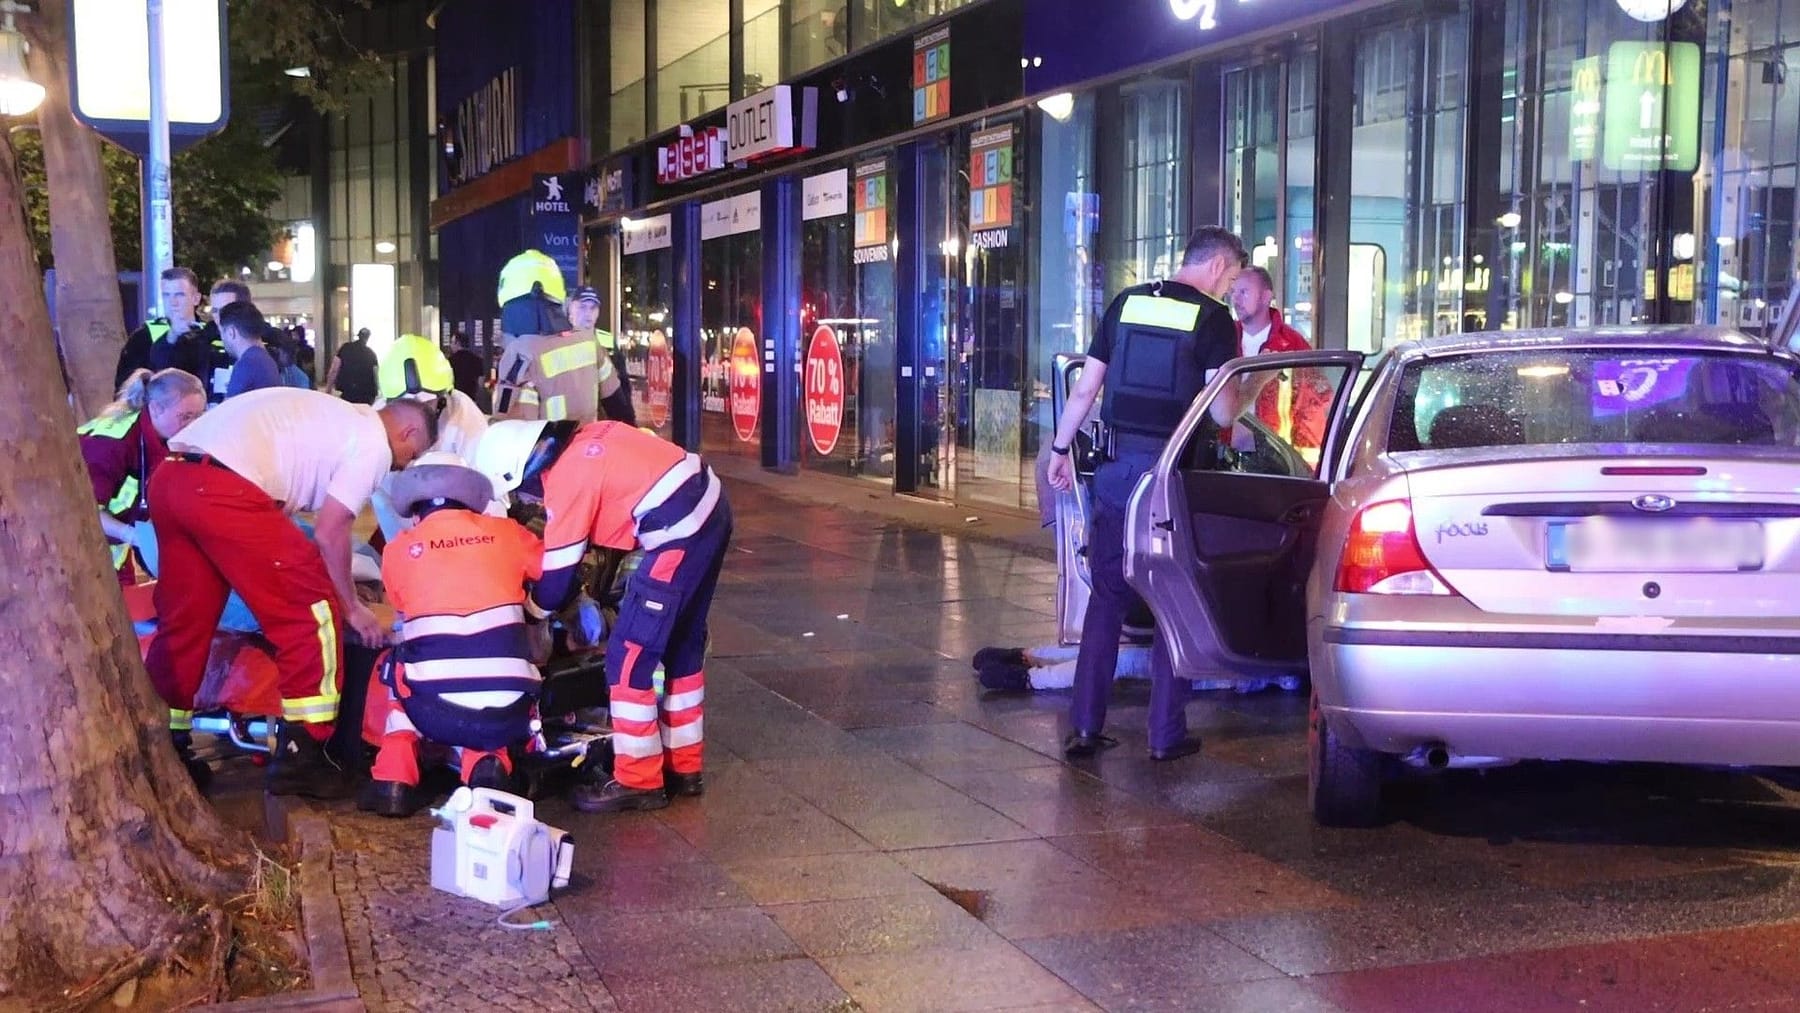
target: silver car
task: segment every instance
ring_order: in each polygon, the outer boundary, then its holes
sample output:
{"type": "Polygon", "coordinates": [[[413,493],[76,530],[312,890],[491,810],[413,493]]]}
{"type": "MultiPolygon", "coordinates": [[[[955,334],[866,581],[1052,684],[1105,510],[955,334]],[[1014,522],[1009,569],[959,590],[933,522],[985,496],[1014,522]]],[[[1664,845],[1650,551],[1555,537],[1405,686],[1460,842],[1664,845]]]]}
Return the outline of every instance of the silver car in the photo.
{"type": "Polygon", "coordinates": [[[1134,498],[1127,531],[1126,574],[1150,604],[1184,677],[1223,669],[1280,672],[1310,669],[1313,687],[1309,735],[1311,812],[1324,825],[1365,825],[1378,819],[1382,782],[1401,763],[1430,768],[1495,765],[1529,759],[1800,767],[1800,357],[1734,331],[1690,327],[1487,333],[1403,343],[1367,364],[1355,352],[1294,353],[1233,361],[1211,382],[1134,498]],[[1207,409],[1228,388],[1294,412],[1309,395],[1310,424],[1323,433],[1320,474],[1254,449],[1234,454],[1207,409]]]}

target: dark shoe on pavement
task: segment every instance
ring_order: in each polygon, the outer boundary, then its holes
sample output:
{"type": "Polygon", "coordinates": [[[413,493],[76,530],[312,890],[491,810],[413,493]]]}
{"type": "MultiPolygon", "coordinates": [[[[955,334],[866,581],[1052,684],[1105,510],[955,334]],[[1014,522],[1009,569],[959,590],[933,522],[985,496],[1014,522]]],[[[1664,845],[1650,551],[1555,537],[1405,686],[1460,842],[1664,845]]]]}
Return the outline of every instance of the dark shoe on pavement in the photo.
{"type": "Polygon", "coordinates": [[[664,792],[670,798],[679,797],[698,797],[704,795],[704,775],[700,772],[685,774],[672,771],[664,771],[664,792]]]}
{"type": "Polygon", "coordinates": [[[993,663],[980,668],[978,672],[978,680],[981,686],[988,691],[1006,693],[1021,693],[1030,691],[1029,669],[1023,666],[1004,663],[993,663]]]}
{"type": "Polygon", "coordinates": [[[500,759],[496,756],[490,755],[484,757],[477,762],[471,772],[467,784],[471,788],[484,788],[516,794],[513,776],[503,768],[500,759]]]}
{"type": "Polygon", "coordinates": [[[204,792],[211,782],[213,773],[209,764],[195,756],[193,750],[191,732],[171,732],[171,739],[179,758],[197,789],[204,792]]]}
{"type": "Polygon", "coordinates": [[[358,797],[357,803],[360,810],[391,818],[405,818],[414,815],[424,804],[423,794],[416,786],[394,781],[372,780],[363,787],[358,797]]]}
{"type": "Polygon", "coordinates": [[[664,808],[670,803],[663,788],[642,789],[625,786],[615,780],[610,780],[602,784],[585,783],[575,786],[570,795],[572,804],[582,812],[595,813],[652,810],[664,808]]]}
{"type": "Polygon", "coordinates": [[[1152,749],[1150,753],[1152,760],[1160,762],[1166,762],[1176,760],[1200,752],[1202,747],[1201,739],[1190,736],[1171,746],[1160,749],[1152,749]]]}
{"type": "Polygon", "coordinates": [[[267,791],[274,795],[292,795],[321,800],[334,800],[348,797],[351,789],[342,769],[328,757],[321,743],[314,739],[303,724],[283,721],[278,733],[276,745],[270,759],[266,784],[267,791]]]}
{"type": "Polygon", "coordinates": [[[1066,738],[1064,744],[1064,754],[1070,758],[1081,758],[1090,757],[1103,750],[1111,748],[1118,744],[1116,739],[1096,733],[1075,731],[1066,738]]]}
{"type": "Polygon", "coordinates": [[[1023,648],[988,647],[978,650],[974,655],[972,661],[973,668],[979,671],[996,665],[1025,666],[1026,662],[1023,648]]]}

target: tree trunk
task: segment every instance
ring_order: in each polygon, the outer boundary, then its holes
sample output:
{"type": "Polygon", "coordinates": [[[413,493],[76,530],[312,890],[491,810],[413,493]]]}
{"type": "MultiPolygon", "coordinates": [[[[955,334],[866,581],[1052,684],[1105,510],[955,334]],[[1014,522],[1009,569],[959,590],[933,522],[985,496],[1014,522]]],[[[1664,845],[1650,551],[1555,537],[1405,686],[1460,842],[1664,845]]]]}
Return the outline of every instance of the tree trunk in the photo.
{"type": "Polygon", "coordinates": [[[109,186],[97,136],[74,118],[70,104],[67,58],[68,0],[44,0],[37,16],[22,19],[33,44],[30,59],[31,76],[47,89],[39,114],[48,189],[55,276],[56,328],[81,418],[92,417],[114,398],[114,372],[126,335],[109,214],[109,186]]]}
{"type": "Polygon", "coordinates": [[[161,962],[193,935],[219,930],[221,903],[244,887],[249,859],[248,840],[225,829],[193,787],[169,744],[166,713],[147,679],[97,524],[69,409],[64,401],[11,145],[0,139],[0,356],[16,373],[0,403],[0,432],[7,435],[7,452],[0,464],[0,574],[8,586],[0,607],[0,691],[7,704],[0,730],[0,947],[0,1008],[78,1008],[161,962]]]}

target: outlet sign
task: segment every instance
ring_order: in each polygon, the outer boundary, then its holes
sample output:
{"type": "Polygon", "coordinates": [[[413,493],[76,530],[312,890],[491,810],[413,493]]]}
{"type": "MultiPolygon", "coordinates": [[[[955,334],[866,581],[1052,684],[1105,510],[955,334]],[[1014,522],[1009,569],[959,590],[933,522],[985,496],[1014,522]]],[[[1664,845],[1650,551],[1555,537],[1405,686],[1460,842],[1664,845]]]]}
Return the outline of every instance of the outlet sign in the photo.
{"type": "Polygon", "coordinates": [[[788,153],[803,151],[813,146],[816,117],[817,88],[796,89],[781,84],[727,106],[727,136],[726,161],[732,163],[748,162],[788,153]]]}

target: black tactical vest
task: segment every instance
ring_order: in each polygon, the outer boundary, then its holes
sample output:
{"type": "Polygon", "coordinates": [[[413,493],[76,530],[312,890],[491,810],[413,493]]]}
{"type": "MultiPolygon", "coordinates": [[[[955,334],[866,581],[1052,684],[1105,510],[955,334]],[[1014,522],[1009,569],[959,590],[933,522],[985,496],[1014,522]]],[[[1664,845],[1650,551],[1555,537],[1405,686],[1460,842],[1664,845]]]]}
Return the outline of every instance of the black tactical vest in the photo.
{"type": "Polygon", "coordinates": [[[1225,312],[1222,306],[1209,299],[1193,302],[1162,294],[1161,282],[1126,296],[1113,337],[1112,361],[1108,363],[1100,418],[1120,433],[1167,439],[1207,382],[1197,332],[1201,323],[1210,313],[1225,312]]]}

